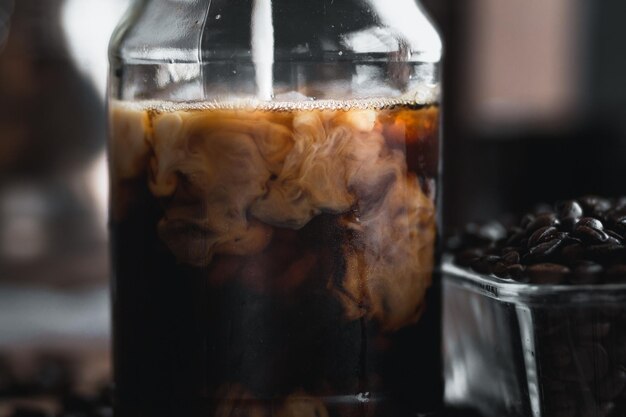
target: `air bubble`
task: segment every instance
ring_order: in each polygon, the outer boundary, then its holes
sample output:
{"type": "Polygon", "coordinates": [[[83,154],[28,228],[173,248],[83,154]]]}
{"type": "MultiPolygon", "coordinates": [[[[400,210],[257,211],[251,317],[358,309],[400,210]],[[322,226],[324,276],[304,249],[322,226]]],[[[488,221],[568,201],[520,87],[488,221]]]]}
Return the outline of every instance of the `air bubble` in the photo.
{"type": "Polygon", "coordinates": [[[113,100],[114,104],[133,110],[155,112],[160,113],[178,111],[219,110],[263,110],[281,112],[315,110],[340,110],[347,111],[351,110],[384,109],[399,106],[425,106],[437,104],[436,95],[419,93],[401,98],[390,99],[380,98],[341,100],[319,100],[314,97],[296,101],[263,101],[251,98],[247,99],[237,98],[225,99],[218,101],[190,102],[144,101],[121,101],[113,100]]]}

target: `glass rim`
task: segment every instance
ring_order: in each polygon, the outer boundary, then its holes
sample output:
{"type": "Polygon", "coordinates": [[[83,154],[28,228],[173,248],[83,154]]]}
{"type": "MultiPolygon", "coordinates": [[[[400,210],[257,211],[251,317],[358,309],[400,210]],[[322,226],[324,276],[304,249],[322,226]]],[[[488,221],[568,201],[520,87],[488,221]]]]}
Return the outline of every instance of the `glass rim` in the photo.
{"type": "Polygon", "coordinates": [[[442,262],[442,272],[444,277],[452,279],[454,283],[470,289],[481,294],[497,300],[518,303],[548,304],[557,301],[561,303],[565,302],[570,303],[598,304],[607,303],[626,302],[626,283],[573,285],[535,284],[523,283],[490,275],[479,273],[458,265],[453,262],[451,255],[445,255],[442,262]]]}

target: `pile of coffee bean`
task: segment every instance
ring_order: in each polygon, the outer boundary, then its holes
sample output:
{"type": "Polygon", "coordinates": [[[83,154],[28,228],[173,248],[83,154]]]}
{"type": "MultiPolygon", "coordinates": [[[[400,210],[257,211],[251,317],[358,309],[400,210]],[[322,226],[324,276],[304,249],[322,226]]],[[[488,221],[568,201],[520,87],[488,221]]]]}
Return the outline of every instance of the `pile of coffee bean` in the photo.
{"type": "Polygon", "coordinates": [[[626,309],[618,303],[605,305],[554,306],[533,309],[532,318],[534,333],[534,354],[542,415],[558,417],[585,417],[589,416],[612,417],[626,417],[626,309]]]}
{"type": "Polygon", "coordinates": [[[588,196],[577,199],[560,202],[553,207],[541,206],[507,226],[494,222],[481,225],[470,224],[463,233],[451,240],[450,246],[455,256],[455,262],[461,266],[469,267],[477,272],[517,281],[538,284],[597,284],[626,282],[626,197],[610,199],[593,196],[588,196]]]}

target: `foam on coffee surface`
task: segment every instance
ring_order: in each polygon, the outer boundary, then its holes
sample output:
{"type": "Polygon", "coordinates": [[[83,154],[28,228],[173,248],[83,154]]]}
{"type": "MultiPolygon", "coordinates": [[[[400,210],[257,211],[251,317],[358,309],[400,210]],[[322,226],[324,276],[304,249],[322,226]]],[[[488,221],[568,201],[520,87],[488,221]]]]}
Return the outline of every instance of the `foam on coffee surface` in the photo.
{"type": "Polygon", "coordinates": [[[349,236],[341,245],[345,273],[340,283],[327,276],[329,290],[343,303],[346,318],[352,320],[364,317],[376,319],[386,330],[394,330],[416,321],[427,289],[430,285],[434,259],[435,209],[432,197],[424,192],[417,175],[408,169],[405,143],[395,143],[387,137],[387,127],[400,123],[402,129],[409,129],[404,123],[414,123],[413,129],[435,129],[438,113],[435,107],[416,108],[415,102],[400,100],[357,100],[353,101],[314,101],[274,103],[234,102],[227,104],[210,103],[111,102],[112,164],[113,220],[121,219],[132,202],[132,194],[124,191],[126,181],[145,178],[150,194],[163,206],[163,216],[157,225],[160,238],[181,263],[196,267],[208,267],[220,256],[251,257],[270,249],[273,236],[279,230],[300,230],[321,214],[336,216],[335,224],[349,236]]]}

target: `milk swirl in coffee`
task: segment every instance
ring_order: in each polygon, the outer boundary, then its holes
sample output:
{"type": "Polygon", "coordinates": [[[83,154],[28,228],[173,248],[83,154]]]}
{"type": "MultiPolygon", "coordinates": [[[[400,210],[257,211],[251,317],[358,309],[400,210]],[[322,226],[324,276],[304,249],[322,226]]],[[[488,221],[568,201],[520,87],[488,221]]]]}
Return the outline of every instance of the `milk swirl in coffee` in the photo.
{"type": "Polygon", "coordinates": [[[438,385],[437,321],[438,307],[432,287],[436,236],[436,180],[439,168],[438,105],[399,101],[364,101],[255,104],[179,104],[148,102],[111,102],[111,220],[115,266],[114,310],[115,320],[115,361],[118,396],[126,401],[128,415],[151,404],[156,416],[163,407],[179,407],[184,415],[223,416],[373,416],[410,410],[413,404],[427,402],[429,384],[438,385]]]}

